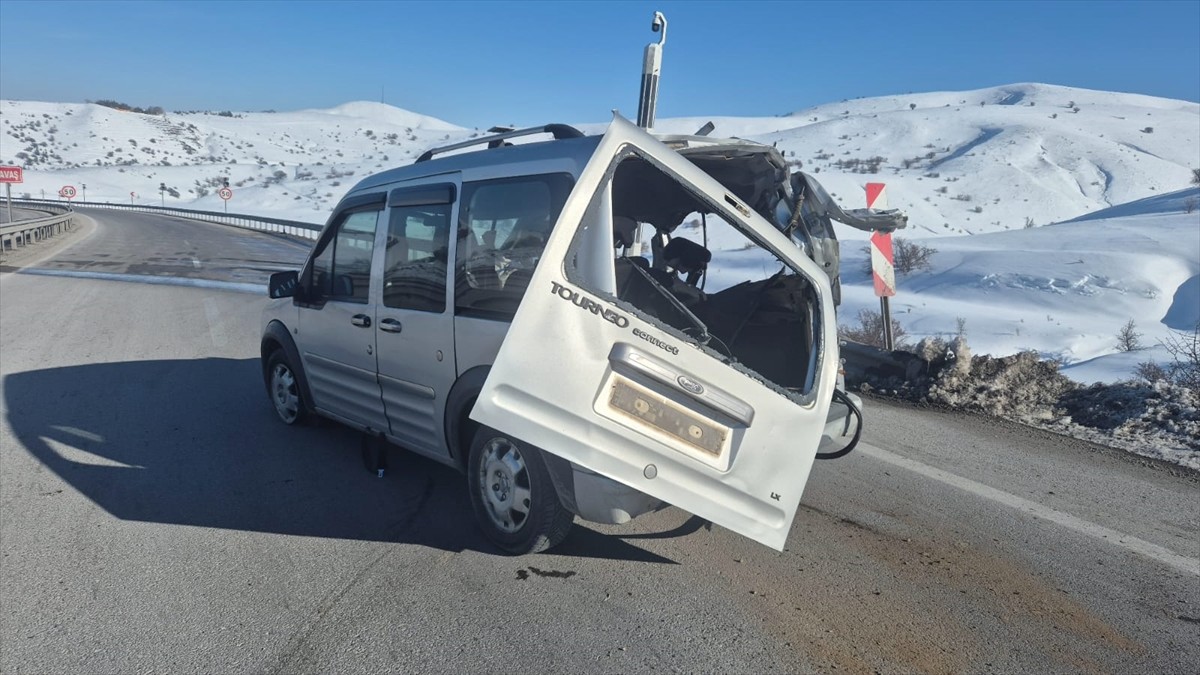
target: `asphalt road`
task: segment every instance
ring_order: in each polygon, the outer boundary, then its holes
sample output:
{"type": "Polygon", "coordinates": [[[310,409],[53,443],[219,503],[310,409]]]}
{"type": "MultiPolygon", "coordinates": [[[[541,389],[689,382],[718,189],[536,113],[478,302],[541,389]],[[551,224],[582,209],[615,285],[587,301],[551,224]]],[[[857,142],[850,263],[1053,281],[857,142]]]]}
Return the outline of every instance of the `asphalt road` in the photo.
{"type": "Polygon", "coordinates": [[[462,476],[429,461],[395,453],[388,477],[379,480],[363,469],[356,434],[331,424],[294,430],[278,424],[263,392],[256,355],[262,296],[236,290],[261,286],[269,272],[298,263],[308,245],[274,236],[140,214],[97,213],[97,227],[51,259],[0,281],[0,672],[798,672],[1193,672],[1200,661],[1200,478],[1183,470],[1012,424],[868,401],[865,446],[842,460],[817,463],[784,553],[777,553],[669,507],[619,528],[580,523],[553,553],[517,558],[498,555],[475,529],[462,476]]]}

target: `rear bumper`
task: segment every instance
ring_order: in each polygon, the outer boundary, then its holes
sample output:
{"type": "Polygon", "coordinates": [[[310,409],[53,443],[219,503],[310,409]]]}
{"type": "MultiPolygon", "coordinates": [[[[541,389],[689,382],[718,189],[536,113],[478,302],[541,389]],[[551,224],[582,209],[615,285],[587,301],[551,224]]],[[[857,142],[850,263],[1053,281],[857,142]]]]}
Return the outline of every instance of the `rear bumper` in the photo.
{"type": "Polygon", "coordinates": [[[576,465],[572,465],[575,511],[583,519],[595,522],[609,524],[619,524],[628,522],[635,517],[659,507],[663,502],[633,488],[576,465]]]}

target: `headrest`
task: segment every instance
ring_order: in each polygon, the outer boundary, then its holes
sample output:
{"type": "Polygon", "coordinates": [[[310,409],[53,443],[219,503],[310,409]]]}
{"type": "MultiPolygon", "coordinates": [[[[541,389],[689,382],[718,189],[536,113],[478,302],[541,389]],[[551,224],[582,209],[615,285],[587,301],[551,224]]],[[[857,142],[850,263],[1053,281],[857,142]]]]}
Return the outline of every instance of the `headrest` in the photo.
{"type": "Polygon", "coordinates": [[[711,252],[706,248],[687,239],[681,238],[674,238],[662,249],[667,264],[679,270],[687,272],[703,270],[712,257],[711,252]]]}
{"type": "Polygon", "coordinates": [[[630,247],[634,243],[638,225],[633,219],[623,216],[614,216],[613,221],[614,246],[619,247],[630,247]]]}

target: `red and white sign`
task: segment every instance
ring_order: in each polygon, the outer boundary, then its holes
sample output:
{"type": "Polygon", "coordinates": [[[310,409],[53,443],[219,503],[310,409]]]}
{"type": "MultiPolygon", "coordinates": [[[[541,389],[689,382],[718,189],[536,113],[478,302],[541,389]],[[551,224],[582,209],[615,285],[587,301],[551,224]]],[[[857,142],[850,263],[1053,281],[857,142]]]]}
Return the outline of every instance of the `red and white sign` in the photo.
{"type": "Polygon", "coordinates": [[[874,284],[875,296],[880,297],[891,297],[896,295],[893,248],[890,233],[876,232],[870,237],[871,247],[871,262],[874,284]]]}
{"type": "Polygon", "coordinates": [[[74,198],[76,195],[76,188],[70,185],[66,185],[61,188],[59,192],[60,196],[69,200],[74,198]]]}
{"type": "Polygon", "coordinates": [[[0,166],[0,183],[23,183],[23,168],[15,166],[0,166]]]}
{"type": "Polygon", "coordinates": [[[883,183],[868,183],[865,185],[867,198],[867,208],[872,209],[887,209],[888,205],[886,191],[886,185],[883,183]]]}
{"type": "MultiPolygon", "coordinates": [[[[871,246],[871,263],[875,294],[878,297],[891,297],[896,295],[893,247],[890,233],[874,232],[870,238],[871,246]]],[[[886,187],[884,183],[866,183],[867,208],[872,209],[887,209],[886,187]]]]}
{"type": "Polygon", "coordinates": [[[233,191],[229,188],[225,187],[221,187],[217,193],[220,198],[227,201],[231,199],[233,195],[233,191]]]}

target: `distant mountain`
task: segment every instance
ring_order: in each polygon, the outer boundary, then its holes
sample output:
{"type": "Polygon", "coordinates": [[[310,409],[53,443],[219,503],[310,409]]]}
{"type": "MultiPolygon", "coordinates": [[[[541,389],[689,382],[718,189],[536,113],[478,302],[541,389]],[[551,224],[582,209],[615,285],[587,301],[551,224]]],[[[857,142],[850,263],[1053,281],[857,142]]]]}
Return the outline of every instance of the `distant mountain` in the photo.
{"type": "Polygon", "coordinates": [[[378,170],[409,163],[429,146],[466,137],[473,132],[435,118],[378,103],[352,102],[327,110],[307,110],[285,113],[236,113],[196,112],[155,115],[125,112],[98,105],[0,101],[0,162],[25,166],[25,184],[16,188],[18,193],[55,195],[62,184],[88,185],[88,200],[158,203],[202,209],[221,209],[215,190],[226,177],[236,192],[230,210],[322,223],[333,205],[358,178],[378,170]],[[160,199],[159,183],[166,183],[165,201],[160,199]]]}
{"type": "MultiPolygon", "coordinates": [[[[1058,222],[1119,204],[1186,187],[1200,158],[1200,104],[1160,98],[1039,84],[1015,84],[963,92],[941,92],[866,98],[827,104],[781,116],[753,118],[697,117],[658,120],[657,132],[692,133],[710,119],[717,125],[713,136],[735,136],[776,144],[787,159],[816,176],[847,207],[863,206],[863,184],[872,180],[889,183],[890,205],[910,212],[911,236],[985,233],[1058,222]]],[[[119,111],[95,105],[0,101],[0,161],[26,166],[26,183],[18,192],[54,194],[63,183],[88,184],[88,199],[137,200],[157,203],[159,182],[168,184],[167,203],[219,209],[214,187],[226,176],[236,192],[229,209],[321,222],[338,198],[360,177],[381,169],[407,164],[429,147],[461,140],[481,132],[380,103],[353,102],[332,109],[277,113],[169,113],[159,116],[119,111]]],[[[581,129],[598,134],[604,125],[584,124],[581,129]]]]}
{"type": "MultiPolygon", "coordinates": [[[[714,135],[733,134],[777,145],[787,158],[797,160],[849,206],[863,206],[863,183],[870,181],[887,182],[891,205],[909,211],[914,236],[987,232],[1025,227],[1027,220],[1039,225],[1075,217],[1095,210],[1187,186],[1200,159],[1200,104],[1161,98],[1039,84],[1017,84],[963,92],[940,92],[858,99],[822,105],[780,117],[718,120],[714,135]]],[[[706,119],[667,120],[661,127],[672,132],[695,131],[706,119]]]]}

